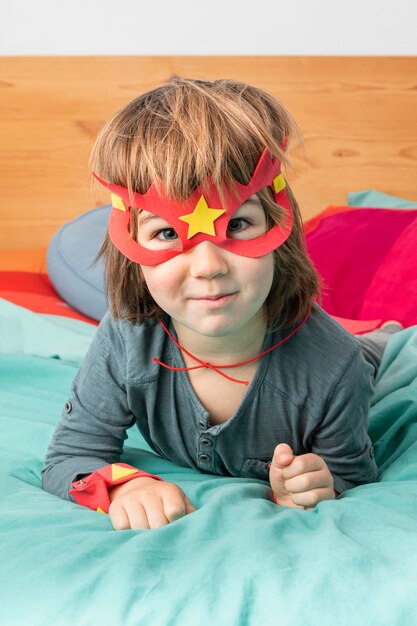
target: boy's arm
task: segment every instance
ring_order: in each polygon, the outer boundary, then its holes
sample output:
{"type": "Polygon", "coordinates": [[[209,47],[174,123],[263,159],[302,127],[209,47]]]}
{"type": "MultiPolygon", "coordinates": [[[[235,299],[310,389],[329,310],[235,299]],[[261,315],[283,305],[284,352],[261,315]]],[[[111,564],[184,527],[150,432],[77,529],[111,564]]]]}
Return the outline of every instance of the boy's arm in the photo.
{"type": "Polygon", "coordinates": [[[68,492],[73,488],[72,483],[108,465],[119,461],[127,431],[136,421],[129,408],[123,374],[125,359],[124,345],[119,332],[106,316],[98,328],[84,360],[72,384],[71,395],[65,405],[47,452],[42,473],[43,489],[66,499],[72,499],[68,492]]]}
{"type": "Polygon", "coordinates": [[[373,446],[367,431],[368,425],[368,417],[372,398],[374,394],[374,388],[371,377],[374,369],[364,358],[359,345],[343,368],[337,381],[326,400],[323,410],[323,416],[313,433],[311,441],[311,451],[321,457],[326,463],[334,479],[334,489],[339,494],[358,485],[377,481],[378,469],[375,462],[373,446]]]}
{"type": "Polygon", "coordinates": [[[336,497],[348,489],[377,480],[378,470],[374,458],[372,443],[367,432],[369,411],[374,391],[372,380],[374,369],[364,358],[359,343],[355,341],[350,352],[339,363],[339,368],[335,370],[332,384],[327,386],[328,391],[320,406],[316,408],[316,418],[309,430],[309,452],[295,457],[287,442],[277,442],[270,471],[270,481],[276,504],[290,502],[289,506],[311,506],[322,500],[336,497]],[[290,457],[287,461],[281,458],[281,452],[288,452],[290,457]]]}

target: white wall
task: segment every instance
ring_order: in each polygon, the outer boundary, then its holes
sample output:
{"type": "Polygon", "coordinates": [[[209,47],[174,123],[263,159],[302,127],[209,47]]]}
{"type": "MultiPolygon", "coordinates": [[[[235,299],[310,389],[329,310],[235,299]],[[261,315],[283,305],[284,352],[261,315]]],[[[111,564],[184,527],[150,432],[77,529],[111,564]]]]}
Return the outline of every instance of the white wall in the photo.
{"type": "Polygon", "coordinates": [[[417,0],[298,0],[146,0],[0,0],[0,55],[28,56],[33,55],[321,55],[415,55],[417,51],[417,0]]]}

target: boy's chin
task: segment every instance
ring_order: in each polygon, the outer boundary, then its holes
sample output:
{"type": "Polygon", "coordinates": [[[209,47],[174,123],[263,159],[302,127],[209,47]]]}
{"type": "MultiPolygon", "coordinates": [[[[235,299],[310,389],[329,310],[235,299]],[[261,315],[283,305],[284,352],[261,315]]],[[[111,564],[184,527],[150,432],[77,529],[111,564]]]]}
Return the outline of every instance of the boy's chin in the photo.
{"type": "Polygon", "coordinates": [[[201,319],[186,323],[187,328],[197,334],[207,337],[216,338],[227,337],[238,333],[241,329],[241,324],[235,320],[225,319],[216,319],[213,317],[207,320],[201,319]]]}

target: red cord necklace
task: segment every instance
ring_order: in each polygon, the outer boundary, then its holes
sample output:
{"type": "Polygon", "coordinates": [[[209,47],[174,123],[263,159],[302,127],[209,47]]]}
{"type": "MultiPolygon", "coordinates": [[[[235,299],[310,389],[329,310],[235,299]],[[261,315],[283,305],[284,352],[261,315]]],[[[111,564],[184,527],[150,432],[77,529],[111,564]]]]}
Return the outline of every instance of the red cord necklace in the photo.
{"type": "Polygon", "coordinates": [[[153,356],[152,361],[157,363],[162,366],[173,371],[188,371],[203,368],[207,368],[216,372],[230,381],[246,385],[249,385],[249,381],[246,381],[233,378],[221,371],[221,369],[237,367],[247,364],[261,358],[263,356],[288,340],[302,327],[309,317],[311,310],[311,302],[310,304],[308,312],[304,320],[294,330],[290,332],[288,336],[260,354],[249,359],[235,364],[219,365],[214,365],[200,360],[179,344],[169,331],[162,321],[160,323],[164,330],[179,349],[200,365],[189,367],[177,368],[165,364],[153,356]]]}

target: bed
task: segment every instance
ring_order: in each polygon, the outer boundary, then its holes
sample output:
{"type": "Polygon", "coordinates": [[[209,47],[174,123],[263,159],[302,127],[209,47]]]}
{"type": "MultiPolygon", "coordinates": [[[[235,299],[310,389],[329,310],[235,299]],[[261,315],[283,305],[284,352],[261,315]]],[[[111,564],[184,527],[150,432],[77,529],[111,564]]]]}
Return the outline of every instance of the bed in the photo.
{"type": "MultiPolygon", "coordinates": [[[[330,285],[323,307],[334,316],[346,321],[375,322],[384,305],[383,316],[402,320],[405,329],[390,338],[378,376],[369,419],[369,430],[379,471],[378,481],[347,491],[334,501],[321,502],[312,512],[275,506],[268,483],[258,480],[201,474],[155,455],[136,429],[130,429],[122,460],[178,484],[195,504],[196,512],[157,530],[113,532],[109,517],[60,499],[41,490],[40,472],[47,447],[66,400],[72,380],[97,328],[98,320],[83,313],[61,298],[47,272],[46,252],[51,236],[49,224],[32,247],[21,232],[14,248],[5,245],[0,253],[0,478],[1,484],[0,515],[1,551],[0,582],[0,625],[43,625],[182,626],[255,626],[271,623],[283,626],[360,626],[365,625],[407,626],[416,624],[417,544],[417,275],[414,250],[417,233],[417,195],[382,186],[378,191],[351,192],[343,202],[340,196],[305,217],[305,232],[310,254],[330,285]],[[335,243],[350,224],[354,250],[355,230],[366,222],[370,227],[385,220],[398,225],[395,236],[381,240],[381,248],[368,248],[366,259],[370,271],[351,299],[351,286],[364,266],[362,257],[351,265],[352,246],[343,250],[335,243]],[[330,240],[339,253],[327,264],[325,252],[330,240]],[[407,255],[388,255],[393,250],[407,250],[407,255]]],[[[74,217],[75,213],[61,215],[52,232],[74,217]]],[[[383,232],[394,233],[391,225],[383,232]]]]}

